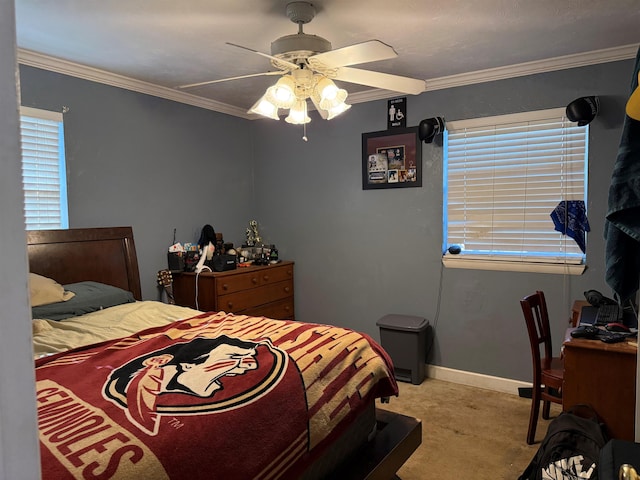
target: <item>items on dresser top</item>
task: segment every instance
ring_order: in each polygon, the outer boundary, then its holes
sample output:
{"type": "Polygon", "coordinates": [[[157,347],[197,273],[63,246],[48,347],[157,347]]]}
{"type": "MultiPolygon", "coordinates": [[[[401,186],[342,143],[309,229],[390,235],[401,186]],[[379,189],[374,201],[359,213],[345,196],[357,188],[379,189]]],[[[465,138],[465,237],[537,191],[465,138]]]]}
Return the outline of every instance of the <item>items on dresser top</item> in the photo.
{"type": "Polygon", "coordinates": [[[294,261],[280,261],[279,263],[262,266],[252,265],[244,268],[223,272],[203,272],[199,274],[191,272],[178,272],[173,274],[173,288],[176,304],[190,307],[203,311],[220,311],[257,316],[267,316],[278,319],[294,319],[294,261]]]}
{"type": "Polygon", "coordinates": [[[213,271],[218,272],[232,270],[239,266],[276,264],[280,262],[278,250],[274,244],[245,244],[236,249],[232,243],[225,243],[221,233],[216,233],[211,225],[204,225],[200,239],[197,244],[176,242],[174,233],[174,243],[168,248],[168,271],[177,272],[185,271],[190,272],[213,271]],[[206,253],[207,258],[203,258],[206,253]]]}
{"type": "Polygon", "coordinates": [[[168,249],[168,268],[171,272],[204,270],[215,271],[223,271],[235,269],[237,265],[237,256],[232,243],[225,243],[222,233],[216,232],[212,225],[206,224],[201,231],[200,237],[197,243],[184,243],[176,242],[176,232],[174,228],[174,242],[168,249]]]}

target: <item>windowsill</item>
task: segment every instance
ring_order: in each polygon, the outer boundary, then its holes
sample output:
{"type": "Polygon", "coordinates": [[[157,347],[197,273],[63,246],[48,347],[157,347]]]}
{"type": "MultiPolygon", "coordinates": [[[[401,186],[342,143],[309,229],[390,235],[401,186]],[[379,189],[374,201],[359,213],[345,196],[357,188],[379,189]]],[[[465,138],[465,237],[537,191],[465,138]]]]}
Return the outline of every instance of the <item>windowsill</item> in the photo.
{"type": "Polygon", "coordinates": [[[525,262],[490,260],[469,259],[462,256],[454,256],[444,255],[442,261],[445,268],[472,269],[499,271],[542,273],[578,275],[582,275],[588,266],[583,264],[557,264],[547,263],[525,262]]]}

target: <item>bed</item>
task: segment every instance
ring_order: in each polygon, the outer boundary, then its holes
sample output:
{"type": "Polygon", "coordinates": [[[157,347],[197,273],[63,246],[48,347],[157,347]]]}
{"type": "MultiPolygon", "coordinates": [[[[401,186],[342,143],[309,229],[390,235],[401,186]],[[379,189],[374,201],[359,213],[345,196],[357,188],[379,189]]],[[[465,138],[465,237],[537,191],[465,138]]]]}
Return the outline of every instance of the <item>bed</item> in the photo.
{"type": "Polygon", "coordinates": [[[27,233],[30,274],[52,282],[73,297],[44,305],[65,308],[74,301],[71,315],[54,321],[38,310],[33,313],[36,384],[43,479],[87,478],[150,479],[390,479],[421,442],[421,421],[378,408],[375,404],[398,393],[389,356],[374,340],[361,333],[332,326],[241,315],[223,312],[204,312],[142,299],[132,228],[126,227],[39,231],[27,233]],[[108,289],[109,299],[87,307],[83,289],[108,289]]]}

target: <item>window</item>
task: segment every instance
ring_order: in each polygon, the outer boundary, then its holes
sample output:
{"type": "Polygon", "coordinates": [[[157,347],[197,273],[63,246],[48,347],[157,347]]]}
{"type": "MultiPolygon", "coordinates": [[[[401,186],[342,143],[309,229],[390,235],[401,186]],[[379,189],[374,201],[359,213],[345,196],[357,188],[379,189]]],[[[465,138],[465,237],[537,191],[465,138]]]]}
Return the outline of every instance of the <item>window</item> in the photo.
{"type": "Polygon", "coordinates": [[[573,239],[555,230],[551,214],[561,201],[572,200],[586,201],[586,186],[588,126],[581,127],[565,118],[565,108],[469,120],[448,122],[444,140],[444,262],[447,267],[523,271],[537,271],[579,274],[584,271],[586,256],[573,239]],[[447,249],[452,245],[460,245],[460,254],[450,254],[447,249]]]}
{"type": "Polygon", "coordinates": [[[63,120],[62,114],[48,111],[25,107],[21,107],[20,124],[22,148],[22,165],[26,230],[68,228],[68,215],[63,120]]]}

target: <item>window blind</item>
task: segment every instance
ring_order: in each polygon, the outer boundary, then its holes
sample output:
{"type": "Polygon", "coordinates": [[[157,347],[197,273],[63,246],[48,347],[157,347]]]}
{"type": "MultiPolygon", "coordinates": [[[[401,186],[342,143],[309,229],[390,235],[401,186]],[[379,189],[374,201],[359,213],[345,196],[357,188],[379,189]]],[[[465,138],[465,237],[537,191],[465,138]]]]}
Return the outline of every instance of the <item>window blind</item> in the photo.
{"type": "Polygon", "coordinates": [[[583,263],[586,257],[573,239],[555,230],[550,214],[562,200],[586,200],[586,177],[588,142],[588,126],[581,127],[565,118],[563,108],[448,123],[445,134],[444,213],[445,250],[455,244],[463,246],[461,255],[471,260],[476,259],[514,262],[583,263]]]}
{"type": "Polygon", "coordinates": [[[21,133],[23,186],[24,190],[25,220],[27,230],[42,229],[68,228],[68,215],[66,189],[66,169],[65,165],[63,119],[61,113],[53,112],[30,108],[22,107],[20,127],[21,133]]]}

